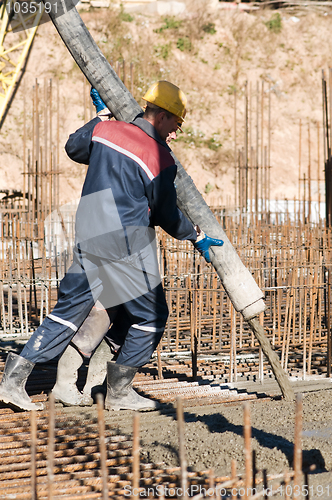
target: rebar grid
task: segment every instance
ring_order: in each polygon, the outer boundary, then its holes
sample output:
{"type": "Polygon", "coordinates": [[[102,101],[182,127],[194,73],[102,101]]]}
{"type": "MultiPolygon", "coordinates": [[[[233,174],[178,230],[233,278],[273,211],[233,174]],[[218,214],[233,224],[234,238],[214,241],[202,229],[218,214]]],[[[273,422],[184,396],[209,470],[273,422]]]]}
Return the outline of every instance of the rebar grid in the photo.
{"type": "Polygon", "coordinates": [[[97,409],[82,413],[74,412],[59,412],[52,399],[46,411],[7,415],[0,408],[1,435],[0,498],[14,497],[19,500],[35,498],[53,500],[63,498],[67,500],[117,498],[131,497],[166,498],[220,498],[222,490],[229,497],[241,488],[246,499],[262,498],[269,487],[270,494],[282,486],[287,498],[296,498],[295,486],[300,482],[302,471],[301,467],[302,401],[298,397],[296,406],[294,447],[295,471],[289,470],[282,474],[268,475],[266,470],[260,471],[256,469],[255,453],[251,448],[251,427],[249,402],[244,404],[244,440],[245,470],[240,474],[236,472],[236,461],[232,460],[232,476],[215,477],[214,471],[188,472],[186,452],[185,419],[181,400],[178,396],[175,410],[169,416],[178,420],[179,454],[179,467],[168,467],[162,464],[140,462],[139,415],[134,413],[133,436],[119,434],[116,424],[116,418],[103,411],[102,400],[98,402],[97,409]],[[286,493],[285,485],[291,485],[295,496],[286,493]],[[200,496],[187,493],[200,491],[200,496]]]}
{"type": "MultiPolygon", "coordinates": [[[[310,222],[313,211],[310,187],[314,180],[308,174],[302,193],[299,189],[299,200],[284,202],[282,212],[273,212],[268,202],[270,198],[271,115],[272,111],[271,95],[262,81],[255,86],[246,83],[243,95],[235,94],[236,100],[234,123],[235,137],[240,134],[236,116],[236,106],[244,105],[244,145],[241,153],[242,163],[235,163],[235,178],[237,210],[228,209],[224,206],[214,207],[214,212],[246,266],[250,269],[265,294],[267,309],[261,320],[273,346],[278,352],[284,368],[302,374],[330,373],[331,361],[330,320],[330,287],[331,233],[319,215],[317,223],[310,222]]],[[[3,340],[28,338],[54,306],[60,281],[70,264],[74,232],[75,206],[59,207],[60,147],[59,135],[60,121],[60,83],[56,80],[36,82],[32,92],[33,99],[31,111],[24,94],[23,147],[24,170],[22,197],[8,196],[1,201],[0,212],[0,335],[3,340]]],[[[161,363],[167,353],[189,351],[192,361],[192,374],[196,379],[199,368],[198,358],[203,354],[224,354],[226,369],[220,369],[233,382],[242,372],[255,370],[261,380],[268,369],[254,337],[241,315],[234,310],[215,272],[195,253],[190,243],[176,241],[158,231],[160,270],[170,310],[170,316],[159,352],[161,363]],[[243,361],[244,355],[255,355],[248,361],[243,361]]],[[[87,81],[83,77],[83,121],[91,118],[93,113],[87,81]]],[[[125,79],[127,73],[125,64],[116,63],[117,72],[125,79]]],[[[304,172],[300,139],[299,150],[299,180],[304,172]]],[[[133,67],[130,65],[130,81],[133,86],[133,67]]],[[[313,140],[308,127],[309,150],[313,140]]]]}
{"type": "MultiPolygon", "coordinates": [[[[284,368],[301,372],[305,374],[327,373],[331,363],[327,361],[328,335],[330,328],[330,276],[331,230],[325,230],[321,225],[288,223],[276,224],[267,224],[260,220],[249,226],[241,220],[223,216],[221,222],[239,254],[264,292],[267,308],[262,319],[266,333],[274,347],[279,353],[284,368]]],[[[222,353],[231,357],[233,378],[238,365],[232,362],[245,353],[259,353],[259,348],[251,331],[241,315],[235,312],[216,273],[202,259],[188,242],[179,242],[160,232],[158,236],[161,274],[170,311],[170,315],[161,346],[161,353],[190,351],[193,355],[222,353]]],[[[70,252],[61,255],[55,259],[49,258],[44,254],[40,259],[33,258],[33,247],[25,245],[18,230],[6,239],[10,250],[2,253],[0,291],[1,339],[6,340],[17,338],[28,338],[31,332],[51,310],[56,301],[58,285],[70,262],[70,252]]]]}

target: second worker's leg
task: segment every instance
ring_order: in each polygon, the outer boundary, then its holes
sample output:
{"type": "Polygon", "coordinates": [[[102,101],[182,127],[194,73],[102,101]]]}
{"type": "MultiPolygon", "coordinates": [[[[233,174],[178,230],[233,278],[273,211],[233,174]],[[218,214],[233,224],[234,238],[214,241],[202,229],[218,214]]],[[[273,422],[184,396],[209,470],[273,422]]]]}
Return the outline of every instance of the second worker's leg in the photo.
{"type": "Polygon", "coordinates": [[[56,383],[52,390],[56,400],[62,403],[66,406],[90,406],[94,403],[91,394],[91,389],[95,379],[97,383],[101,376],[105,378],[106,368],[106,362],[112,360],[110,349],[101,341],[107,332],[110,326],[110,318],[107,312],[98,300],[70,343],[61,356],[58,363],[56,383]],[[84,389],[83,394],[79,391],[76,384],[78,377],[78,370],[83,365],[84,357],[90,358],[86,386],[84,389]],[[103,364],[101,356],[106,356],[107,360],[104,360],[105,370],[102,369],[103,364]],[[103,371],[104,375],[98,375],[103,371]]]}

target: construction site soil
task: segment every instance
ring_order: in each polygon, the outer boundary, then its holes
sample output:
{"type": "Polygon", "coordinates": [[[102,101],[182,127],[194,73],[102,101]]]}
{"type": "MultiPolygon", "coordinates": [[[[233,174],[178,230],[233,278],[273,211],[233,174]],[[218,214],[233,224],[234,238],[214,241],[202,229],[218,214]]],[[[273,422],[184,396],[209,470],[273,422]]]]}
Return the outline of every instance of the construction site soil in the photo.
{"type": "MultiPolygon", "coordinates": [[[[244,472],[243,408],[239,403],[230,405],[224,404],[196,407],[186,406],[184,410],[185,422],[185,435],[188,471],[205,471],[213,469],[216,477],[231,475],[231,461],[236,460],[238,473],[244,472]]],[[[250,408],[252,428],[252,447],[256,452],[256,466],[258,470],[267,469],[268,474],[281,473],[293,465],[294,426],[295,418],[295,403],[289,403],[279,399],[250,401],[250,408]]],[[[309,473],[310,498],[330,498],[332,494],[332,425],[331,405],[332,390],[325,389],[320,391],[303,393],[303,468],[308,470],[314,463],[316,470],[309,473]]],[[[141,462],[162,463],[167,466],[179,466],[178,450],[179,446],[175,409],[165,407],[161,412],[140,413],[140,424],[141,462]]],[[[117,427],[120,433],[131,435],[133,426],[133,413],[126,411],[110,413],[105,412],[105,419],[117,427]]]]}
{"type": "MultiPolygon", "coordinates": [[[[329,499],[332,494],[332,420],[331,409],[332,387],[331,379],[323,376],[292,377],[291,382],[297,401],[287,402],[281,398],[279,388],[272,376],[265,376],[263,383],[249,377],[240,377],[238,382],[225,383],[225,378],[213,377],[197,380],[199,388],[221,388],[209,397],[198,396],[194,386],[187,392],[183,390],[185,383],[183,376],[168,378],[167,365],[163,367],[164,380],[157,379],[153,364],[136,375],[134,385],[139,392],[161,402],[158,411],[139,413],[139,432],[142,497],[146,485],[164,484],[157,481],[158,475],[179,485],[180,449],[177,410],[177,398],[181,393],[184,416],[184,440],[189,478],[206,478],[207,485],[212,472],[216,484],[222,484],[232,473],[232,461],[236,461],[236,473],[242,479],[245,475],[244,404],[249,407],[251,430],[251,449],[255,451],[255,465],[257,481],[261,490],[262,471],[266,469],[269,486],[273,485],[273,476],[292,470],[295,438],[296,411],[299,407],[299,395],[302,394],[302,436],[301,440],[303,469],[309,475],[301,477],[301,483],[310,485],[310,499],[329,499]],[[223,392],[223,402],[217,402],[223,392]],[[227,390],[233,394],[227,396],[227,390]]],[[[87,486],[100,477],[97,419],[100,415],[96,405],[87,408],[65,407],[56,402],[55,415],[55,482],[62,490],[76,485],[87,486]]],[[[25,412],[15,413],[2,404],[0,408],[1,436],[2,445],[0,453],[4,460],[0,471],[0,498],[16,498],[1,495],[6,483],[13,493],[29,486],[30,468],[29,444],[31,428],[30,415],[25,412]]],[[[132,485],[132,461],[134,434],[134,411],[104,411],[110,489],[115,498],[122,498],[124,485],[132,485]]],[[[47,466],[49,459],[47,440],[50,420],[50,406],[46,395],[55,384],[56,364],[36,366],[26,388],[34,401],[44,401],[46,411],[38,412],[37,455],[38,485],[41,499],[47,491],[47,466]]],[[[84,369],[77,380],[80,389],[85,382],[84,369]]],[[[282,494],[272,498],[286,500],[284,489],[282,494]]],[[[293,498],[306,498],[302,495],[293,498]]],[[[187,385],[191,382],[189,375],[187,385]]]]}

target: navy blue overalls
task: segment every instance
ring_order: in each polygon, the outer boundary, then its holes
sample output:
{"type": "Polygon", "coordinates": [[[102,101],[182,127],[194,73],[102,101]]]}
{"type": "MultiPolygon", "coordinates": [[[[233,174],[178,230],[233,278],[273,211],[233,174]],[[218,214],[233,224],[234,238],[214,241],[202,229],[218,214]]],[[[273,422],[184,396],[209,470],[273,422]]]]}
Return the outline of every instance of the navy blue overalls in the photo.
{"type": "Polygon", "coordinates": [[[75,242],[72,264],[60,285],[58,302],[52,312],[37,329],[22,351],[21,356],[33,362],[45,362],[62,353],[84,321],[98,298],[114,320],[120,306],[125,312],[127,325],[123,332],[122,347],[116,363],[139,368],[149,361],[162,336],[168,316],[168,309],[161,283],[158,267],[154,227],[159,225],[169,234],[178,239],[196,240],[196,232],[193,226],[177,207],[175,186],[176,166],[167,146],[150,123],[139,116],[131,124],[115,121],[105,121],[95,118],[70,136],[66,146],[67,155],[76,162],[89,165],[76,215],[75,242]]]}

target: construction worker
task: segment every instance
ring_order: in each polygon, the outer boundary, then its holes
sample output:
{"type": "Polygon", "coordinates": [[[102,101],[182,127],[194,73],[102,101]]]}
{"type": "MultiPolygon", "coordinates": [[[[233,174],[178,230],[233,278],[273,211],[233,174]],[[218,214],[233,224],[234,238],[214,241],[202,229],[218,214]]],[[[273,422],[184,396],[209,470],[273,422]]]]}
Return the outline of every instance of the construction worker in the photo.
{"type": "MultiPolygon", "coordinates": [[[[137,117],[129,124],[108,119],[106,108],[97,92],[91,92],[98,116],[72,134],[66,144],[66,152],[73,161],[89,165],[76,215],[75,238],[72,264],[60,285],[58,302],[52,312],[36,330],[19,355],[9,352],[0,388],[0,400],[22,409],[43,409],[43,404],[32,402],[25,390],[25,384],[36,362],[46,362],[63,352],[76,335],[80,336],[80,328],[99,301],[113,323],[123,310],[128,324],[125,329],[121,324],[116,334],[108,340],[119,348],[117,360],[107,363],[107,391],[105,407],[114,410],[123,409],[146,410],[155,408],[157,403],[136,393],[131,386],[137,370],[149,361],[162,336],[168,315],[168,310],[159,274],[154,227],[158,225],[174,238],[191,240],[208,262],[210,245],[222,245],[223,241],[210,238],[188,220],[176,206],[176,190],[175,186],[176,166],[166,141],[183,123],[186,111],[186,97],[180,89],[169,82],[159,81],[152,85],[144,97],[147,104],[144,114],[137,117]]],[[[91,341],[89,349],[94,348],[91,341]]]]}
{"type": "MultiPolygon", "coordinates": [[[[60,358],[58,362],[56,383],[52,390],[55,397],[55,401],[60,402],[66,406],[91,406],[93,402],[93,395],[103,390],[102,386],[105,380],[107,363],[113,360],[121,347],[130,326],[129,319],[124,308],[120,309],[108,335],[108,331],[111,325],[111,316],[104,308],[100,301],[97,301],[84,322],[60,358]],[[78,389],[76,384],[78,377],[78,371],[84,361],[88,361],[88,371],[86,380],[82,393],[78,389]]],[[[95,105],[99,109],[98,116],[103,120],[110,119],[112,115],[101,100],[99,95],[95,89],[91,89],[91,96],[95,105]]],[[[176,131],[171,131],[166,138],[167,145],[176,138],[176,131]]]]}
{"type": "MultiPolygon", "coordinates": [[[[58,361],[56,383],[52,390],[56,402],[60,402],[66,406],[91,406],[94,400],[93,396],[104,390],[103,386],[106,376],[107,363],[115,359],[122,345],[130,326],[130,320],[124,308],[120,309],[111,327],[111,316],[98,299],[88,316],[58,361]],[[88,362],[88,369],[86,381],[81,393],[76,384],[78,377],[78,371],[84,362],[88,362]]],[[[91,96],[96,105],[102,107],[98,117],[109,120],[112,116],[107,108],[103,108],[104,105],[95,89],[91,89],[91,96]]],[[[166,143],[170,144],[172,140],[176,139],[176,132],[171,132],[166,139],[166,143]]]]}

